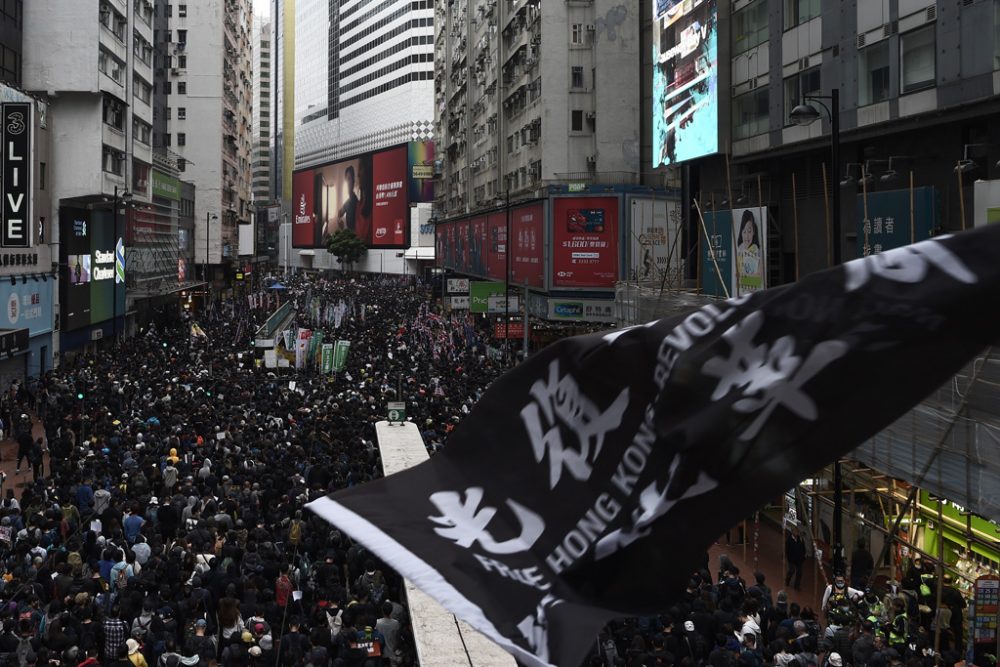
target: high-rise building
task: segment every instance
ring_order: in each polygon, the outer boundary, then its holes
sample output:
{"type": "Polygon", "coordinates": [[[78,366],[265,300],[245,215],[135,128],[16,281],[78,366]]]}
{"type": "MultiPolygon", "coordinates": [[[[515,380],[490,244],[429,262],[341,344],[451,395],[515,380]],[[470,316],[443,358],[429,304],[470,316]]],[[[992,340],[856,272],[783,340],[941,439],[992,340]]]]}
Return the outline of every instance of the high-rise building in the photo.
{"type": "Polygon", "coordinates": [[[270,202],[273,198],[270,178],[271,174],[272,110],[272,72],[271,68],[272,34],[271,22],[267,22],[253,30],[253,73],[252,96],[253,101],[252,124],[253,147],[251,153],[252,185],[252,194],[255,202],[270,202]]]}
{"type": "Polygon", "coordinates": [[[323,0],[297,0],[295,4],[295,167],[299,168],[323,163],[411,141],[431,138],[433,121],[433,8],[430,2],[413,2],[401,0],[373,3],[356,0],[334,3],[323,0]]]}
{"type": "MultiPolygon", "coordinates": [[[[281,16],[278,31],[278,102],[282,115],[278,141],[287,155],[289,138],[294,139],[295,186],[283,188],[280,197],[288,203],[278,244],[281,262],[290,266],[323,270],[340,268],[333,255],[319,250],[332,230],[342,225],[360,234],[370,248],[355,270],[403,274],[421,271],[433,253],[433,229],[429,226],[433,151],[433,25],[433,3],[398,0],[376,3],[354,0],[338,3],[314,0],[279,0],[275,14],[281,16]],[[363,224],[356,228],[338,213],[348,197],[361,202],[363,224]],[[289,98],[288,77],[294,77],[294,98],[289,98]],[[301,171],[315,167],[317,173],[307,174],[301,171]]],[[[282,166],[286,186],[292,184],[286,161],[282,166]]]]}
{"type": "Polygon", "coordinates": [[[436,205],[438,217],[454,216],[492,205],[498,196],[529,197],[546,183],[571,181],[588,183],[637,184],[639,172],[639,7],[608,0],[575,3],[569,2],[459,0],[436,3],[435,32],[435,121],[440,169],[436,205]]]}
{"type": "Polygon", "coordinates": [[[16,87],[20,87],[22,83],[22,63],[23,59],[22,48],[23,24],[23,0],[11,0],[0,4],[0,82],[16,87]]]}
{"type": "Polygon", "coordinates": [[[295,93],[294,85],[295,49],[295,0],[273,0],[271,14],[272,36],[273,125],[272,138],[272,186],[275,199],[282,202],[283,211],[289,214],[292,192],[292,174],[294,167],[294,145],[295,123],[294,105],[295,93]]]}
{"type": "Polygon", "coordinates": [[[60,220],[45,236],[58,243],[59,263],[80,270],[62,275],[58,310],[61,352],[85,346],[99,339],[123,334],[133,320],[131,305],[126,303],[125,262],[121,248],[133,209],[149,204],[152,157],[153,5],[145,0],[121,1],[87,0],[67,4],[58,0],[38,0],[24,4],[24,87],[47,100],[46,122],[52,129],[52,154],[46,174],[38,176],[52,185],[48,196],[60,220]]]}
{"type": "Polygon", "coordinates": [[[211,270],[236,260],[238,248],[238,224],[251,221],[252,71],[251,67],[252,15],[250,0],[202,0],[185,4],[156,0],[157,14],[167,19],[163,28],[157,28],[156,43],[163,48],[162,77],[158,76],[157,87],[166,99],[164,110],[165,130],[155,137],[157,147],[175,154],[181,176],[196,186],[194,251],[196,263],[216,282],[222,274],[211,270]]]}

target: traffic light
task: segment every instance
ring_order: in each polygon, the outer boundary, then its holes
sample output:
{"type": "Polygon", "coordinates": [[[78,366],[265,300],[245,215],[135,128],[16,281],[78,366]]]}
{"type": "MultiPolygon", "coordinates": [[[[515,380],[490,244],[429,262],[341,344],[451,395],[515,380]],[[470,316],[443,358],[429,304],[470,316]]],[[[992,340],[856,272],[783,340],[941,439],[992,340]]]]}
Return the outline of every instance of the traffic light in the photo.
{"type": "Polygon", "coordinates": [[[81,401],[84,400],[85,396],[84,392],[82,390],[78,390],[76,398],[81,401]]]}

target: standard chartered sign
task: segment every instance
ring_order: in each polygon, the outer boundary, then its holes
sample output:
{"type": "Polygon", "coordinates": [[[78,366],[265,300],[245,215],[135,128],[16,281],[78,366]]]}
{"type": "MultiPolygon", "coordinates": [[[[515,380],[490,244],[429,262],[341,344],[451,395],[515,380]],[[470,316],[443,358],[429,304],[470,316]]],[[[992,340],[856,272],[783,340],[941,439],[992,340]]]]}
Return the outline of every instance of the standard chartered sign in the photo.
{"type": "Polygon", "coordinates": [[[92,280],[97,281],[114,279],[115,274],[114,266],[115,260],[113,251],[105,251],[95,250],[93,258],[92,280]]]}

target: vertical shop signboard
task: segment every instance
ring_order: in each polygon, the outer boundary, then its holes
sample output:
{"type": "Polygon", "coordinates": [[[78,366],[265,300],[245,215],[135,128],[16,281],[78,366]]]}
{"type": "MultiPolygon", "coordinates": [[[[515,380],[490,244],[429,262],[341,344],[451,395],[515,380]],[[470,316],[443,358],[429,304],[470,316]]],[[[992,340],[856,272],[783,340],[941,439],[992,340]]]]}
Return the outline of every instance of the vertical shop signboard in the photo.
{"type": "MultiPolygon", "coordinates": [[[[971,631],[975,653],[977,657],[982,653],[991,653],[998,645],[998,617],[1000,617],[1000,577],[990,575],[977,578],[975,583],[974,596],[975,605],[971,631]]],[[[977,661],[976,664],[983,664],[977,661]]]]}

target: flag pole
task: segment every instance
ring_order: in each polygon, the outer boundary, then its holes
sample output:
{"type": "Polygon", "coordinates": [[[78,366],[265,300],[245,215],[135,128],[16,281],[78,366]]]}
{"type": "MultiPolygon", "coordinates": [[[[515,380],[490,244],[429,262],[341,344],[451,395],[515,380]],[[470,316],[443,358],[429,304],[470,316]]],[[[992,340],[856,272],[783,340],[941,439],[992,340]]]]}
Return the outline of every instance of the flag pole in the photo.
{"type": "Polygon", "coordinates": [[[761,283],[761,290],[770,286],[767,283],[767,267],[766,256],[764,250],[766,246],[766,239],[765,228],[767,215],[764,209],[762,193],[762,182],[761,175],[757,174],[758,201],[758,206],[761,217],[759,224],[759,232],[763,238],[759,239],[760,243],[759,251],[760,253],[758,264],[758,269],[760,273],[761,283]]]}
{"type": "Polygon", "coordinates": [[[833,257],[832,259],[833,244],[831,230],[831,226],[829,192],[829,186],[827,180],[827,168],[825,162],[822,165],[824,196],[824,210],[826,229],[828,266],[833,266],[833,257]]]}
{"type": "Polygon", "coordinates": [[[701,209],[696,200],[694,202],[701,226],[708,245],[711,260],[720,283],[727,299],[730,297],[728,287],[723,280],[712,243],[708,233],[707,227],[704,220],[701,209]]]}
{"type": "Polygon", "coordinates": [[[864,234],[863,255],[866,256],[872,253],[869,244],[870,222],[869,217],[868,196],[867,183],[866,179],[867,173],[867,169],[865,169],[862,174],[861,180],[863,192],[863,230],[864,234]]]}
{"type": "Polygon", "coordinates": [[[792,171],[792,191],[793,223],[794,246],[795,256],[795,280],[798,281],[800,277],[800,261],[799,238],[799,230],[797,206],[797,197],[796,174],[792,171]]]}
{"type": "Polygon", "coordinates": [[[731,221],[731,230],[733,254],[733,262],[735,267],[736,277],[734,288],[735,296],[740,296],[741,275],[741,271],[738,253],[739,235],[737,229],[738,222],[735,219],[735,203],[732,196],[730,165],[730,154],[726,153],[727,199],[729,203],[731,221]]]}

